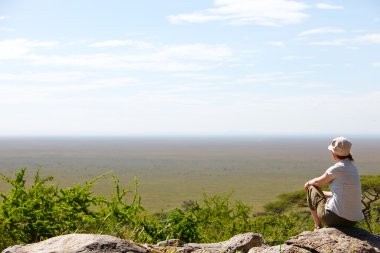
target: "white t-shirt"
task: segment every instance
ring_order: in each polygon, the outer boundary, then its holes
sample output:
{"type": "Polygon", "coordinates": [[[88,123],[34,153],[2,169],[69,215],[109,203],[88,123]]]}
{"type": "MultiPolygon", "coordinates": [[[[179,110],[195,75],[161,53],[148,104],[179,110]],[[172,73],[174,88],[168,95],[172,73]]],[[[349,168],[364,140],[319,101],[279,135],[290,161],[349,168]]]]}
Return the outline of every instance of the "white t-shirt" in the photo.
{"type": "Polygon", "coordinates": [[[351,221],[357,221],[361,220],[365,217],[362,212],[361,201],[361,184],[358,169],[349,159],[345,159],[336,163],[335,165],[328,168],[326,172],[334,178],[328,185],[332,193],[332,197],[328,199],[326,204],[324,208],[333,212],[339,216],[351,221]]]}

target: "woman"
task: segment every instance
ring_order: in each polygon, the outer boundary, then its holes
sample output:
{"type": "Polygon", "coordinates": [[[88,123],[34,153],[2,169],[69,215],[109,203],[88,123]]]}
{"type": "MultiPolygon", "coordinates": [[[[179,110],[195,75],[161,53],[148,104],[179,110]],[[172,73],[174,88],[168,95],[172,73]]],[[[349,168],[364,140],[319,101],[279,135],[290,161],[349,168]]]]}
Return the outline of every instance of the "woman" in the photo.
{"type": "Polygon", "coordinates": [[[312,179],[305,183],[304,188],[307,192],[307,200],[313,220],[315,224],[315,230],[321,228],[323,224],[327,226],[354,226],[356,223],[364,218],[361,206],[361,184],[358,169],[353,163],[353,158],[350,151],[352,145],[350,141],[342,136],[334,139],[328,147],[332,154],[333,158],[337,163],[326,170],[322,176],[312,179]],[[330,191],[322,191],[320,187],[328,184],[330,191]]]}

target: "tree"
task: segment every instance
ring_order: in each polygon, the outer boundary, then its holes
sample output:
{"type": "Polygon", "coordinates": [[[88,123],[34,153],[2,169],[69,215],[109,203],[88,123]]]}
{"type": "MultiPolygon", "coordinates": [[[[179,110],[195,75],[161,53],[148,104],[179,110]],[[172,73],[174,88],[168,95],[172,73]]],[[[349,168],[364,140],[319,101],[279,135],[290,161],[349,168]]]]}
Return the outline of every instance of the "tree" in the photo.
{"type": "Polygon", "coordinates": [[[372,217],[371,212],[372,208],[375,203],[377,203],[380,198],[380,175],[376,175],[372,176],[364,175],[365,176],[361,176],[362,190],[362,203],[364,207],[363,209],[363,213],[365,217],[366,222],[369,229],[372,233],[372,229],[369,221],[370,221],[372,217]]]}

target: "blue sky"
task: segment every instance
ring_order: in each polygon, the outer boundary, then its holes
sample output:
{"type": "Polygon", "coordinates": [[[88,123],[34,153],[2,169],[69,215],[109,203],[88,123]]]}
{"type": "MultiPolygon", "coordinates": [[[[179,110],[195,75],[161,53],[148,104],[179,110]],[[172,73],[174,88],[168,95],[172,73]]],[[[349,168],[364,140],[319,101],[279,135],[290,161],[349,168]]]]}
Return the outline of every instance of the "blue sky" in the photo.
{"type": "Polygon", "coordinates": [[[0,136],[48,135],[203,135],[317,135],[321,134],[336,135],[380,134],[380,0],[349,1],[253,0],[141,0],[137,1],[107,0],[0,0],[0,136]]]}

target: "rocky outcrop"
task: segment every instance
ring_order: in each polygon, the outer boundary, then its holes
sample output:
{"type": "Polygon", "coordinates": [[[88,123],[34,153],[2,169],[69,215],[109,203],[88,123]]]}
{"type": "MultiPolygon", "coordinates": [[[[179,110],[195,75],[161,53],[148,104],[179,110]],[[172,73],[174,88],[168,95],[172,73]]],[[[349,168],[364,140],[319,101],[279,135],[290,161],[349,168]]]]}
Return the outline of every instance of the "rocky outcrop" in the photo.
{"type": "Polygon", "coordinates": [[[110,253],[124,253],[129,252],[142,253],[146,253],[150,252],[147,248],[141,245],[117,238],[112,236],[104,235],[82,234],[69,234],[48,239],[37,243],[25,245],[24,246],[20,245],[14,246],[6,249],[1,253],[95,253],[99,252],[110,253]]]}
{"type": "Polygon", "coordinates": [[[260,234],[248,233],[237,235],[226,241],[217,243],[203,244],[198,244],[190,243],[184,245],[185,252],[213,252],[217,253],[224,252],[248,252],[251,248],[256,247],[260,247],[263,243],[263,239],[260,234]]]}
{"type": "Polygon", "coordinates": [[[194,244],[196,243],[182,244],[179,240],[174,239],[161,242],[156,245],[143,245],[134,243],[114,237],[105,235],[79,234],[72,234],[55,237],[44,241],[32,244],[14,246],[6,249],[1,253],[121,253],[132,252],[136,253],[161,252],[181,252],[185,253],[196,252],[237,252],[248,252],[250,248],[261,246],[263,241],[261,235],[252,233],[246,233],[237,235],[226,241],[217,243],[194,244]]]}
{"type": "Polygon", "coordinates": [[[177,252],[182,253],[218,252],[267,253],[290,253],[301,252],[324,253],[369,252],[380,253],[380,237],[358,228],[343,229],[331,228],[324,228],[314,232],[304,232],[289,239],[285,244],[276,246],[268,246],[263,243],[263,239],[261,235],[252,233],[239,234],[226,241],[217,243],[196,244],[194,243],[183,244],[180,240],[174,239],[161,242],[155,245],[143,245],[120,239],[115,237],[104,235],[78,234],[72,234],[55,237],[41,242],[32,244],[14,246],[6,249],[1,253],[117,253],[124,253],[128,252],[141,253],[151,253],[177,252]]]}
{"type": "Polygon", "coordinates": [[[372,234],[365,230],[357,228],[325,228],[312,232],[308,231],[302,233],[287,240],[285,244],[272,247],[266,247],[252,248],[248,253],[279,253],[277,252],[286,253],[300,252],[323,253],[345,253],[358,252],[362,253],[371,252],[371,253],[380,252],[380,237],[372,234]]]}

